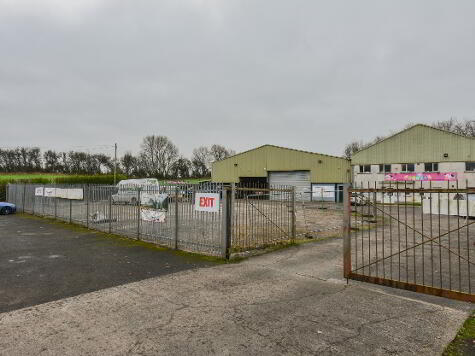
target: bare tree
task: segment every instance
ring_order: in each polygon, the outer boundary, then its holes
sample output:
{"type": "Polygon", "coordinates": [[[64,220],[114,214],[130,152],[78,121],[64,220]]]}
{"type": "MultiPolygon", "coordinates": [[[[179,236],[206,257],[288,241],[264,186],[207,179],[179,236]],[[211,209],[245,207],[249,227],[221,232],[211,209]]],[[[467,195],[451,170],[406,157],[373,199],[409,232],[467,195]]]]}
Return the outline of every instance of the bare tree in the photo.
{"type": "Polygon", "coordinates": [[[177,147],[165,136],[160,136],[152,135],[144,137],[141,147],[142,148],[140,156],[141,160],[143,163],[149,176],[164,177],[168,177],[170,174],[172,166],[179,156],[177,147]]]}
{"type": "Polygon", "coordinates": [[[448,120],[443,121],[439,121],[433,124],[433,127],[441,129],[461,135],[468,137],[475,137],[475,120],[469,120],[459,121],[453,117],[448,120]]]}
{"type": "Polygon", "coordinates": [[[352,155],[361,150],[364,146],[363,142],[361,141],[353,141],[345,146],[344,151],[344,155],[343,153],[344,158],[351,159],[352,155]]]}
{"type": "Polygon", "coordinates": [[[172,169],[172,173],[173,177],[177,178],[181,178],[181,179],[190,177],[190,172],[192,168],[192,164],[190,160],[186,158],[182,157],[180,157],[173,165],[172,169]]]}
{"type": "Polygon", "coordinates": [[[61,168],[61,166],[59,162],[60,155],[54,151],[52,150],[48,150],[43,154],[44,164],[44,169],[46,172],[55,173],[60,172],[61,168]]]}
{"type": "Polygon", "coordinates": [[[191,160],[192,164],[193,175],[197,177],[206,177],[210,175],[210,170],[211,166],[212,158],[210,151],[206,146],[201,146],[193,150],[193,155],[191,160]]]}
{"type": "Polygon", "coordinates": [[[137,163],[136,161],[137,161],[136,157],[133,156],[131,152],[126,152],[122,158],[120,160],[121,166],[124,174],[128,176],[132,175],[132,174],[137,163]]]}
{"type": "Polygon", "coordinates": [[[213,160],[216,161],[222,160],[227,158],[235,154],[235,153],[236,152],[221,145],[215,144],[210,147],[209,152],[213,160]]]}

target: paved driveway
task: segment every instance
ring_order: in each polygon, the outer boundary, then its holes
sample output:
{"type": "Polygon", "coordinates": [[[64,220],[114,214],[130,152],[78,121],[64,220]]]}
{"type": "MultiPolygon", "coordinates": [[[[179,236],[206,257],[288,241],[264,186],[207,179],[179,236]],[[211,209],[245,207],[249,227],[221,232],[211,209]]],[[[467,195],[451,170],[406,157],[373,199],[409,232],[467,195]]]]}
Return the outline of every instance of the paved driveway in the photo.
{"type": "Polygon", "coordinates": [[[103,234],[80,228],[66,228],[60,224],[55,224],[43,219],[18,215],[0,216],[0,312],[8,311],[81,294],[157,276],[200,267],[212,265],[196,258],[186,257],[137,244],[131,240],[116,238],[108,238],[103,234]]]}
{"type": "Polygon", "coordinates": [[[409,355],[438,355],[452,339],[473,308],[471,304],[353,281],[348,284],[341,277],[341,239],[332,239],[303,245],[250,259],[238,264],[219,265],[208,268],[190,269],[10,312],[0,314],[0,354],[15,355],[76,355],[105,354],[109,355],[206,354],[230,355],[323,354],[376,355],[388,354],[409,355]]]}

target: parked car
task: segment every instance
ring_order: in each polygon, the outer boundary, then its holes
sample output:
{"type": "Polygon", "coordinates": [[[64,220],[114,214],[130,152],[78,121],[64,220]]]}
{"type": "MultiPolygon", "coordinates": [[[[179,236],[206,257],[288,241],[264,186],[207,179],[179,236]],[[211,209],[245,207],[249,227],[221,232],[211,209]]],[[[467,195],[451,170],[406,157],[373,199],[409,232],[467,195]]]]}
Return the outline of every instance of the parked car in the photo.
{"type": "Polygon", "coordinates": [[[363,194],[359,194],[355,192],[351,194],[350,203],[351,205],[356,206],[363,206],[367,204],[367,199],[363,194]]]}
{"type": "Polygon", "coordinates": [[[15,204],[13,204],[5,202],[0,202],[0,215],[7,215],[12,214],[16,212],[16,208],[15,204]]]}
{"type": "Polygon", "coordinates": [[[118,192],[111,197],[114,204],[129,204],[136,205],[139,201],[139,189],[140,191],[140,204],[146,206],[162,205],[167,198],[167,194],[160,194],[160,186],[158,180],[154,178],[149,178],[147,179],[134,179],[122,180],[117,184],[118,192]]]}

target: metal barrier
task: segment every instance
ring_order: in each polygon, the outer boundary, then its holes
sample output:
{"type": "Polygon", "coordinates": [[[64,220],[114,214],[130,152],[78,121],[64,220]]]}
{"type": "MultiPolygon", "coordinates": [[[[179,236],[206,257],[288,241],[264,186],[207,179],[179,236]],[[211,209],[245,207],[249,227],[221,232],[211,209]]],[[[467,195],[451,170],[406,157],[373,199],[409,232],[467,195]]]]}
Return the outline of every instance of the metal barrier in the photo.
{"type": "Polygon", "coordinates": [[[348,278],[461,300],[475,302],[474,288],[475,284],[474,256],[475,230],[470,228],[475,222],[475,200],[472,200],[475,189],[434,189],[430,187],[423,190],[421,183],[421,188],[396,187],[380,188],[355,188],[345,187],[344,198],[344,276],[348,278]]]}
{"type": "Polygon", "coordinates": [[[238,252],[292,240],[295,236],[295,218],[293,200],[294,194],[292,189],[273,188],[264,190],[231,186],[187,184],[145,187],[127,186],[77,185],[8,184],[8,201],[17,205],[17,211],[57,219],[71,223],[79,224],[91,229],[117,234],[177,249],[209,255],[229,258],[233,252],[238,252]],[[200,211],[196,205],[198,199],[202,194],[216,196],[216,208],[212,211],[200,211]],[[269,193],[274,196],[269,200],[269,193]]]}
{"type": "Polygon", "coordinates": [[[232,191],[233,202],[234,200],[232,215],[232,247],[233,251],[240,251],[266,247],[272,245],[293,242],[296,236],[295,203],[295,192],[293,187],[265,187],[233,186],[232,191]]]}

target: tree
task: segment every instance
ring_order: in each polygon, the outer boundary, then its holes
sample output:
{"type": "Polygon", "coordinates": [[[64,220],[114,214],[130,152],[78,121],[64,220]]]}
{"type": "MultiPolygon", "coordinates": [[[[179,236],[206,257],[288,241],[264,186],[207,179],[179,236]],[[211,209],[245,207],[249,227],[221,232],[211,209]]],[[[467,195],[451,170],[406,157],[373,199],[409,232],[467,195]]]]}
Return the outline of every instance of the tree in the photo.
{"type": "Polygon", "coordinates": [[[458,120],[454,118],[449,119],[444,121],[439,121],[432,124],[433,127],[451,132],[464,136],[469,137],[475,137],[475,121],[473,120],[458,121],[458,120]]]}
{"type": "Polygon", "coordinates": [[[235,153],[236,152],[221,145],[215,144],[210,147],[209,152],[214,162],[215,161],[219,161],[227,158],[235,154],[235,153]]]}
{"type": "Polygon", "coordinates": [[[193,150],[193,155],[191,160],[192,166],[193,176],[198,177],[208,177],[210,174],[210,170],[211,166],[212,158],[210,151],[206,146],[201,146],[193,150]]]}
{"type": "Polygon", "coordinates": [[[174,163],[178,158],[178,148],[165,136],[160,136],[153,135],[144,137],[141,147],[141,151],[140,158],[144,165],[148,175],[162,178],[170,176],[171,169],[174,163]]]}
{"type": "Polygon", "coordinates": [[[192,164],[190,160],[186,158],[182,157],[180,157],[173,165],[172,169],[172,173],[173,177],[184,179],[182,178],[189,178],[190,176],[190,172],[192,169],[192,164]]]}
{"type": "Polygon", "coordinates": [[[123,173],[128,176],[132,175],[137,164],[137,158],[133,156],[131,152],[126,152],[122,158],[120,160],[121,165],[123,173]]]}
{"type": "Polygon", "coordinates": [[[344,151],[344,155],[343,153],[344,158],[349,159],[351,159],[352,155],[361,150],[363,147],[364,146],[362,141],[353,141],[345,146],[344,151]]]}
{"type": "Polygon", "coordinates": [[[61,166],[59,162],[60,154],[59,154],[52,150],[48,150],[43,154],[44,164],[44,169],[46,172],[53,173],[57,173],[61,171],[61,166]]]}

